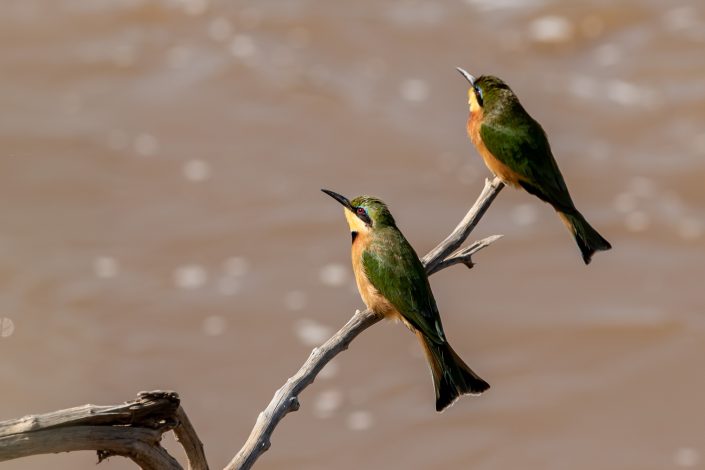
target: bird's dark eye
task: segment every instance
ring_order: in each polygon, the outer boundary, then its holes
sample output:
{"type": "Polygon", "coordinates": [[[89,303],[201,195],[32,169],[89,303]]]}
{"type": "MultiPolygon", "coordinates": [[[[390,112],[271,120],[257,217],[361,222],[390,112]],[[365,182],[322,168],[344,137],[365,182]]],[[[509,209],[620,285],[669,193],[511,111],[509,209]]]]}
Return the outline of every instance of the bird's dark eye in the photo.
{"type": "Polygon", "coordinates": [[[366,215],[366,212],[364,208],[360,207],[358,207],[356,211],[358,215],[366,215]]]}
{"type": "Polygon", "coordinates": [[[482,106],[483,106],[483,93],[480,87],[475,86],[477,87],[474,87],[475,91],[475,94],[479,105],[482,106]]]}

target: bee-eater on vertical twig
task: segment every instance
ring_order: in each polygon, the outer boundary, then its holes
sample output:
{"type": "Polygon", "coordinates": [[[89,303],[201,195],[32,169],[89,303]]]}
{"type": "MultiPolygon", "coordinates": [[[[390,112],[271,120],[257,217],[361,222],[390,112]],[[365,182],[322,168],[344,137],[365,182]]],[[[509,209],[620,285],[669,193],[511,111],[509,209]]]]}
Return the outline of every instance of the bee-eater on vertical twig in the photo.
{"type": "Polygon", "coordinates": [[[430,367],[435,388],[437,411],[442,411],[463,394],[480,394],[489,388],[489,384],[474,373],[453,350],[447,340],[425,270],[415,251],[397,227],[393,218],[385,203],[375,197],[363,196],[350,200],[332,191],[321,190],[345,206],[344,213],[352,234],[352,265],[358,289],[366,306],[377,314],[402,321],[419,339],[423,347],[430,367]]]}
{"type": "Polygon", "coordinates": [[[506,184],[521,188],[552,205],[567,228],[571,231],[580,250],[585,264],[589,263],[594,252],[611,249],[611,245],[590,225],[575,207],[561,173],[552,154],[547,137],[541,125],[527,113],[512,90],[499,78],[487,75],[476,78],[459,67],[459,72],[469,81],[468,102],[470,110],[467,125],[468,135],[489,169],[506,184]]]}

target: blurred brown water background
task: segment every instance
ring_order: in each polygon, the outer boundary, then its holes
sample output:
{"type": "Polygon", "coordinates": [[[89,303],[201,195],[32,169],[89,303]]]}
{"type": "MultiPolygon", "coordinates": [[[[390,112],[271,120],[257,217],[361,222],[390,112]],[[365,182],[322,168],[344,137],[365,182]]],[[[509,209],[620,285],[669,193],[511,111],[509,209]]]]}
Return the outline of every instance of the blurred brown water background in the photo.
{"type": "MultiPolygon", "coordinates": [[[[273,394],[321,342],[361,306],[349,265],[349,235],[339,205],[318,191],[326,187],[350,196],[368,192],[387,200],[404,234],[423,255],[452,229],[478,195],[488,172],[465,135],[466,83],[453,68],[503,76],[546,130],[578,208],[615,246],[585,267],[569,234],[549,207],[522,192],[504,189],[473,235],[505,234],[504,238],[476,256],[476,268],[451,267],[431,279],[449,338],[463,358],[493,385],[484,397],[466,397],[442,415],[434,412],[432,384],[417,341],[400,325],[385,323],[366,331],[301,395],[301,410],[282,421],[257,468],[618,469],[705,468],[705,302],[702,297],[705,262],[705,6],[702,2],[501,0],[356,2],[294,1],[233,2],[201,0],[3,0],[0,18],[0,286],[0,379],[0,420],[88,403],[111,404],[130,399],[141,389],[178,390],[205,446],[212,468],[221,468],[236,452],[273,394]]],[[[94,468],[95,454],[86,452],[35,457],[1,464],[4,470],[94,468]]],[[[134,468],[130,461],[112,457],[101,469],[134,468]]]]}

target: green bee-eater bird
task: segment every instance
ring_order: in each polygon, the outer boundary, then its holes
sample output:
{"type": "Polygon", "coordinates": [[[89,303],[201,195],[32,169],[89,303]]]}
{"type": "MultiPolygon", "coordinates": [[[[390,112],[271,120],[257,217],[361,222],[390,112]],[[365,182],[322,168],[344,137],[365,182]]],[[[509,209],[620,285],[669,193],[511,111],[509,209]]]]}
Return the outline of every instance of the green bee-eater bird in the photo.
{"type": "Polygon", "coordinates": [[[563,178],[551,151],[547,137],[541,125],[528,114],[507,84],[497,77],[486,75],[476,78],[459,67],[459,72],[469,81],[468,102],[470,110],[467,125],[468,135],[489,169],[507,185],[524,188],[529,193],[552,205],[566,226],[572,233],[581,252],[585,265],[589,263],[595,251],[608,250],[611,246],[585,219],[575,207],[563,178]]]}
{"type": "Polygon", "coordinates": [[[463,394],[480,394],[489,388],[489,384],[473,372],[452,349],[446,338],[433,294],[424,268],[415,251],[397,227],[393,218],[385,203],[375,197],[361,196],[351,201],[335,192],[323,189],[323,191],[345,206],[344,212],[352,234],[352,265],[358,289],[363,300],[368,308],[385,317],[400,320],[418,337],[424,349],[430,367],[435,388],[437,411],[442,411],[463,394]]]}

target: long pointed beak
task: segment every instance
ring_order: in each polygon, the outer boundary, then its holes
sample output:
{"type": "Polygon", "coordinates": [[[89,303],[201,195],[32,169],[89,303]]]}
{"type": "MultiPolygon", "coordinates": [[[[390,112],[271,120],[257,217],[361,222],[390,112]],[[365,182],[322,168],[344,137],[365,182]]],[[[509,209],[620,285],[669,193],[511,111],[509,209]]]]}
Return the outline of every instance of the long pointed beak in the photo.
{"type": "Polygon", "coordinates": [[[354,213],[355,212],[355,208],[347,198],[339,194],[329,190],[325,189],[321,189],[321,191],[327,194],[336,200],[349,210],[354,213]]]}
{"type": "Polygon", "coordinates": [[[459,67],[456,67],[456,68],[460,74],[468,80],[471,86],[475,86],[474,85],[476,78],[472,75],[463,69],[459,67]]]}

